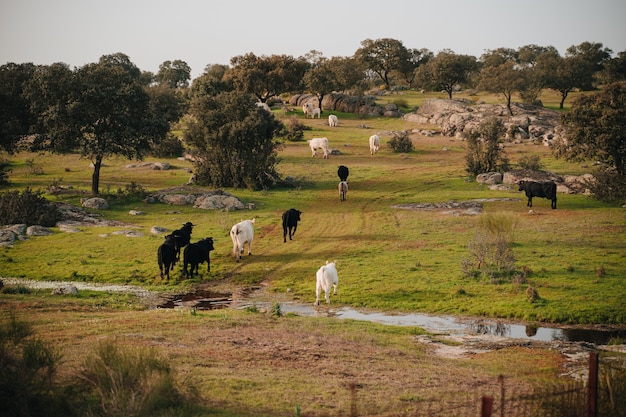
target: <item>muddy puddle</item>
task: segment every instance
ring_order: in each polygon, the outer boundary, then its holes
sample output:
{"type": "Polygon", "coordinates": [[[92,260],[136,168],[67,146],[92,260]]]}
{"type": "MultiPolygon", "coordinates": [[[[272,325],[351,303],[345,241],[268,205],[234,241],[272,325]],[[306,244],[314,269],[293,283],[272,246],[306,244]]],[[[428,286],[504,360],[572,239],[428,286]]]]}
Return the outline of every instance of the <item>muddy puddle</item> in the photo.
{"type": "Polygon", "coordinates": [[[456,336],[487,335],[515,339],[524,339],[542,341],[586,342],[604,346],[612,339],[626,339],[626,329],[563,327],[547,327],[479,318],[460,318],[455,316],[433,315],[417,313],[399,314],[376,312],[363,312],[347,307],[318,306],[286,300],[268,301],[268,297],[260,287],[239,289],[232,293],[198,289],[189,293],[171,296],[158,307],[163,308],[185,307],[203,310],[230,308],[242,309],[255,307],[261,310],[269,310],[274,303],[279,303],[283,314],[295,314],[308,317],[330,317],[341,319],[358,320],[397,326],[412,326],[419,327],[431,333],[456,336]]]}

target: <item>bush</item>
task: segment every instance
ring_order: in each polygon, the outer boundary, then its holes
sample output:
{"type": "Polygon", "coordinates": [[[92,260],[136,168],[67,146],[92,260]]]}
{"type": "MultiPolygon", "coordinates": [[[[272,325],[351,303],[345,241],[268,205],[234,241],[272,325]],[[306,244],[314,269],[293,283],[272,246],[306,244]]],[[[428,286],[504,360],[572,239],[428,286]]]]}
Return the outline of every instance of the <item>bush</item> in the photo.
{"type": "Polygon", "coordinates": [[[169,364],[152,350],[123,350],[110,341],[100,345],[96,354],[87,359],[80,374],[80,378],[84,383],[83,387],[90,392],[85,398],[96,398],[98,404],[89,408],[96,411],[95,415],[110,416],[155,416],[160,412],[181,404],[182,397],[177,391],[174,385],[174,380],[169,364]]]}
{"type": "Polygon", "coordinates": [[[60,219],[60,213],[55,205],[44,198],[41,191],[33,192],[30,188],[26,188],[21,194],[19,191],[11,191],[0,194],[0,224],[4,225],[17,224],[38,225],[50,227],[55,226],[56,222],[60,219]]]}
{"type": "Polygon", "coordinates": [[[531,170],[539,171],[543,168],[539,155],[530,155],[520,158],[519,163],[520,169],[531,170]]]}
{"type": "Polygon", "coordinates": [[[397,153],[406,153],[411,152],[414,148],[413,144],[409,136],[408,132],[403,131],[401,132],[393,132],[394,137],[390,139],[387,143],[392,150],[397,153]]]}
{"type": "Polygon", "coordinates": [[[465,134],[468,146],[468,151],[466,157],[466,172],[473,176],[489,172],[501,172],[509,169],[509,162],[500,146],[501,138],[507,130],[499,119],[491,118],[481,123],[477,130],[465,134]]]}
{"type": "Polygon", "coordinates": [[[173,158],[182,156],[184,152],[184,147],[182,143],[176,136],[172,134],[168,134],[166,138],[159,143],[153,146],[152,151],[153,155],[157,157],[168,158],[173,158]]]}
{"type": "Polygon", "coordinates": [[[45,343],[38,339],[29,338],[33,332],[30,326],[26,323],[18,321],[12,312],[8,323],[0,323],[0,404],[2,404],[3,415],[8,417],[44,415],[51,416],[66,414],[59,408],[59,402],[55,400],[53,380],[59,356],[45,343]]]}
{"type": "Polygon", "coordinates": [[[608,168],[603,170],[599,170],[594,173],[594,179],[586,184],[597,200],[608,203],[614,203],[623,204],[626,200],[626,178],[618,174],[616,169],[608,168]]]}
{"type": "Polygon", "coordinates": [[[284,128],[280,131],[280,137],[288,141],[295,142],[302,141],[304,137],[304,130],[311,129],[302,123],[297,117],[293,116],[288,119],[284,124],[284,128]]]}

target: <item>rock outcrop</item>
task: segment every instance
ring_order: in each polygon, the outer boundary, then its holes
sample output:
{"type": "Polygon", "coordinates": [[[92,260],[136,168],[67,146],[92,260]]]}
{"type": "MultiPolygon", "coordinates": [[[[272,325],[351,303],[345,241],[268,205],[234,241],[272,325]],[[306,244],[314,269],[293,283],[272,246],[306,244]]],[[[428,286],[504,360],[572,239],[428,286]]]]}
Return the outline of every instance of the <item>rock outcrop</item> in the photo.
{"type": "Polygon", "coordinates": [[[457,100],[429,99],[420,106],[416,112],[404,115],[403,119],[412,122],[439,126],[443,135],[462,138],[464,134],[477,128],[483,121],[493,117],[500,119],[507,129],[506,140],[516,141],[529,140],[538,143],[542,143],[547,146],[559,135],[560,113],[551,109],[520,103],[511,103],[513,115],[510,114],[506,106],[502,104],[475,104],[468,100],[457,100]]]}
{"type": "Polygon", "coordinates": [[[146,202],[151,203],[159,202],[174,205],[192,205],[196,208],[202,209],[225,210],[225,211],[246,209],[247,205],[238,198],[222,190],[202,191],[194,188],[186,187],[177,187],[159,191],[147,197],[146,202]]]}

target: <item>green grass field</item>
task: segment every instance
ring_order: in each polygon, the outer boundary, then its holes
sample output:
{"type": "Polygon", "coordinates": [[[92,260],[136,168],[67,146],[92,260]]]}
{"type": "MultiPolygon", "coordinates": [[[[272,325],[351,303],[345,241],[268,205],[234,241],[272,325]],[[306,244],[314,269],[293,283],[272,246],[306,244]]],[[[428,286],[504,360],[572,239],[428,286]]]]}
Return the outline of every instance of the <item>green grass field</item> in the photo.
{"type": "MultiPolygon", "coordinates": [[[[337,113],[340,127],[330,129],[325,118],[305,121],[312,129],[305,132],[305,139],[323,136],[342,153],[327,160],[312,156],[306,142],[286,143],[280,152],[279,173],[299,179],[302,187],[261,192],[231,189],[225,190],[256,206],[255,210],[229,212],[200,210],[187,206],[117,202],[101,214],[106,218],[125,221],[145,236],[132,238],[111,234],[122,227],[82,227],[81,233],[64,233],[55,228],[52,236],[35,237],[0,250],[0,275],[35,279],[88,281],[137,284],[162,289],[183,288],[201,281],[162,282],[159,276],[155,253],[163,238],[148,233],[155,224],[174,230],[187,220],[196,224],[191,241],[210,236],[215,239],[210,275],[203,268],[202,282],[229,280],[236,284],[268,283],[270,290],[311,304],[315,298],[315,271],[327,260],[336,260],[339,273],[339,294],[331,300],[332,304],[393,311],[417,311],[489,316],[562,323],[626,323],[626,211],[581,195],[559,195],[558,210],[551,210],[549,200],[536,198],[530,215],[522,192],[493,190],[469,180],[464,170],[465,142],[447,137],[415,137],[415,150],[408,154],[395,154],[386,145],[392,130],[427,128],[392,118],[358,119],[350,114],[337,113]],[[461,271],[461,261],[469,255],[467,246],[479,226],[477,216],[456,216],[438,211],[399,210],[391,207],[397,204],[461,201],[479,198],[520,199],[484,203],[485,213],[507,212],[516,217],[517,225],[512,239],[516,268],[530,270],[527,284],[493,283],[486,279],[467,278],[461,271]],[[235,222],[257,216],[252,256],[235,263],[228,231],[235,222]],[[282,243],[281,213],[292,206],[304,212],[294,240],[282,243]],[[348,200],[340,204],[337,189],[337,166],[343,164],[350,168],[348,200]],[[369,154],[368,137],[375,132],[382,135],[381,151],[373,157],[369,154]],[[528,284],[536,288],[540,298],[532,304],[524,295],[528,284]],[[131,209],[146,212],[141,216],[129,216],[131,209]]],[[[74,194],[49,197],[53,200],[79,204],[81,193],[90,191],[91,170],[88,161],[73,155],[18,154],[11,157],[11,189],[45,189],[54,182],[73,187],[74,194]],[[32,163],[43,171],[33,175],[32,163]]],[[[120,158],[107,159],[101,173],[101,191],[105,196],[135,181],[149,191],[186,184],[192,166],[188,161],[166,160],[173,167],[166,172],[124,167],[131,162],[120,158]]],[[[513,165],[524,155],[539,154],[545,169],[561,174],[581,174],[591,170],[586,166],[554,159],[547,147],[525,144],[507,144],[506,151],[513,165]]],[[[391,102],[401,97],[412,107],[435,94],[408,93],[384,96],[381,101],[391,102]]],[[[547,107],[559,102],[555,97],[542,97],[547,107]]],[[[497,96],[479,96],[487,102],[502,102],[497,96]]]]}

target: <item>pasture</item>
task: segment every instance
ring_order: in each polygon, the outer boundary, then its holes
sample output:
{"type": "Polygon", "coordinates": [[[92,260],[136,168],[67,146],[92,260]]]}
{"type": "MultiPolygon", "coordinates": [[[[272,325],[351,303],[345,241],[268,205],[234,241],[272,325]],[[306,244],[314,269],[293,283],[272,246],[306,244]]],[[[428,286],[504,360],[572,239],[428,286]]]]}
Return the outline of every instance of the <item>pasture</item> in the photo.
{"type": "MultiPolygon", "coordinates": [[[[416,311],[511,318],[523,320],[581,324],[626,323],[623,301],[626,297],[626,212],[582,195],[559,195],[558,210],[551,210],[549,200],[537,198],[530,215],[522,191],[490,191],[486,186],[469,181],[464,169],[465,143],[454,138],[413,135],[414,151],[407,154],[394,154],[386,145],[392,130],[432,128],[393,119],[358,119],[354,115],[338,113],[339,127],[328,128],[328,112],[320,119],[302,119],[301,108],[288,115],[277,112],[277,117],[300,117],[309,127],[304,138],[329,137],[330,147],[342,153],[323,160],[319,154],[313,159],[306,141],[285,143],[280,152],[279,172],[297,179],[300,186],[257,192],[233,189],[225,190],[254,205],[257,209],[229,212],[201,210],[186,206],[147,204],[137,199],[110,199],[111,208],[101,213],[106,218],[128,222],[128,228],[144,234],[133,238],[111,233],[124,227],[82,227],[81,233],[65,233],[55,229],[53,235],[33,238],[0,251],[1,275],[50,280],[70,280],[136,284],[161,289],[179,289],[201,283],[264,284],[275,294],[311,304],[315,299],[315,271],[327,260],[337,260],[339,291],[332,304],[391,311],[416,311]],[[473,199],[497,199],[483,204],[485,213],[509,212],[518,222],[512,238],[516,268],[530,270],[526,283],[499,283],[463,276],[460,262],[468,256],[468,244],[477,230],[477,216],[455,215],[443,210],[404,210],[391,207],[398,204],[464,201],[473,199]],[[177,265],[169,282],[160,279],[155,254],[164,237],[149,235],[154,224],[174,230],[189,220],[195,225],[191,241],[213,236],[215,248],[211,253],[211,271],[191,280],[180,280],[181,263],[177,265]],[[240,263],[235,263],[229,233],[232,224],[256,217],[253,256],[243,255],[240,263]],[[304,212],[294,240],[282,243],[281,214],[292,207],[304,212]],[[350,170],[348,200],[339,203],[337,166],[346,165],[350,170]],[[372,157],[367,140],[374,132],[381,136],[381,150],[372,157]],[[525,289],[531,284],[541,297],[533,303],[526,300],[525,289]],[[129,210],[138,210],[146,214],[130,217],[129,210]]],[[[49,198],[79,204],[80,193],[89,191],[91,172],[89,162],[74,155],[21,154],[11,157],[13,171],[10,178],[15,188],[45,189],[54,182],[73,187],[73,192],[49,198]],[[42,169],[34,175],[33,165],[42,169]]],[[[192,166],[188,161],[160,159],[171,164],[171,170],[158,171],[124,167],[133,161],[113,157],[105,160],[101,175],[101,188],[104,198],[133,182],[150,191],[186,184],[192,166]]],[[[589,166],[554,159],[546,147],[527,144],[506,144],[506,152],[513,164],[523,156],[538,154],[545,169],[562,175],[590,172],[589,166]]],[[[421,95],[414,93],[395,96],[416,105],[421,95]]],[[[394,102],[393,94],[383,98],[394,102]]]]}

